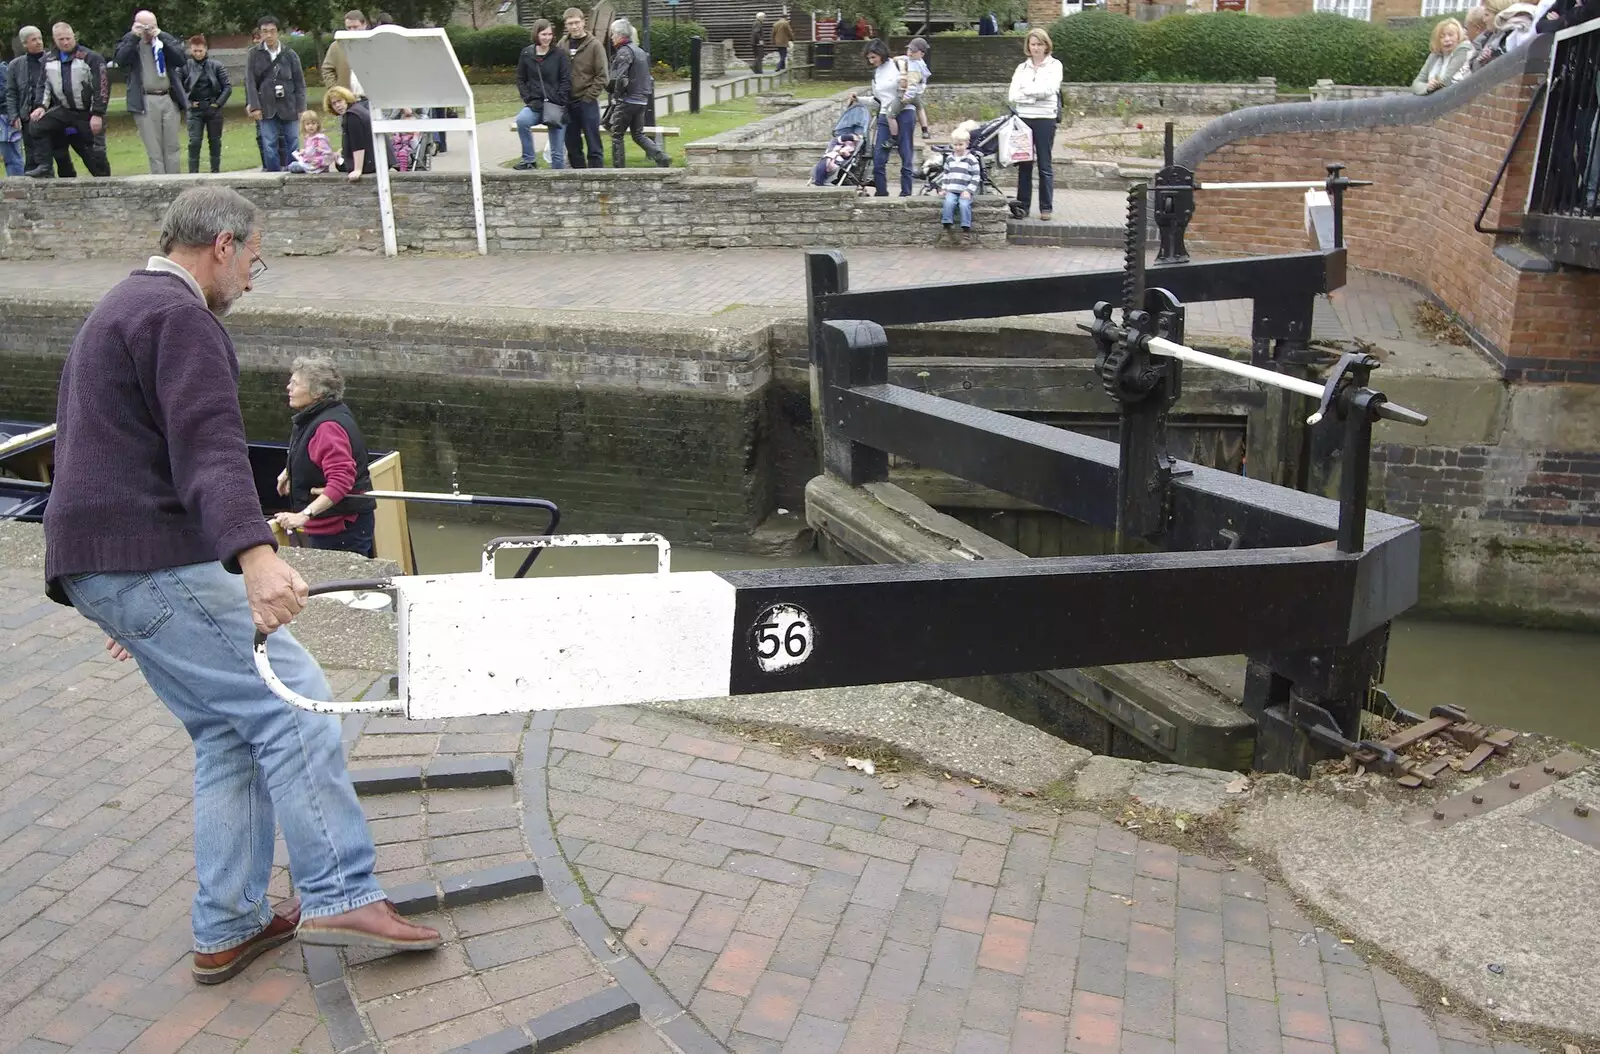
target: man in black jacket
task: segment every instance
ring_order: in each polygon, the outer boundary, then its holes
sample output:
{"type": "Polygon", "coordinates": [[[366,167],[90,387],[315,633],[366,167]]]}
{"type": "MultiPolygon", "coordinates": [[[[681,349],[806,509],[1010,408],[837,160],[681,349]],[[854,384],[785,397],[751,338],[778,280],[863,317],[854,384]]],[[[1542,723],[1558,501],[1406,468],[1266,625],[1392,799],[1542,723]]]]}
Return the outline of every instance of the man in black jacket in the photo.
{"type": "Polygon", "coordinates": [[[298,123],[300,115],[306,108],[306,82],[298,55],[281,42],[277,17],[266,15],[259,20],[261,44],[247,53],[246,87],[247,113],[257,122],[264,169],[274,173],[287,167],[298,147],[298,123]]]}
{"type": "Polygon", "coordinates": [[[635,143],[660,167],[670,167],[671,161],[667,153],[644,133],[646,111],[653,94],[653,77],[650,71],[649,55],[633,43],[634,29],[627,19],[618,19],[611,24],[610,31],[614,49],[609,75],[608,93],[610,98],[613,168],[625,168],[625,137],[630,135],[635,143]]]}
{"type": "Polygon", "coordinates": [[[190,60],[183,73],[183,87],[188,100],[189,173],[198,173],[202,139],[209,134],[210,146],[210,172],[216,173],[220,171],[222,141],[223,111],[231,95],[232,87],[226,68],[216,60],[208,57],[208,42],[204,35],[194,35],[188,40],[190,60]]]}
{"type": "Polygon", "coordinates": [[[10,134],[19,136],[25,157],[24,170],[33,168],[40,161],[34,157],[33,141],[25,126],[29,113],[43,100],[43,74],[44,44],[42,34],[38,27],[30,25],[21,28],[19,38],[24,51],[6,65],[4,89],[5,103],[2,108],[10,134]]]}
{"type": "Polygon", "coordinates": [[[39,164],[26,174],[39,179],[51,177],[51,158],[63,177],[71,178],[77,175],[67,152],[70,145],[92,175],[104,177],[111,175],[101,141],[109,96],[109,83],[103,57],[77,43],[74,29],[64,21],[51,27],[55,48],[44,55],[42,98],[26,116],[39,164]]]}
{"type": "Polygon", "coordinates": [[[142,10],[135,14],[132,27],[115,48],[113,59],[126,76],[126,108],[133,118],[146,150],[151,174],[180,174],[180,134],[188,103],[182,76],[189,59],[183,43],[173,35],[160,30],[154,12],[142,10]]]}

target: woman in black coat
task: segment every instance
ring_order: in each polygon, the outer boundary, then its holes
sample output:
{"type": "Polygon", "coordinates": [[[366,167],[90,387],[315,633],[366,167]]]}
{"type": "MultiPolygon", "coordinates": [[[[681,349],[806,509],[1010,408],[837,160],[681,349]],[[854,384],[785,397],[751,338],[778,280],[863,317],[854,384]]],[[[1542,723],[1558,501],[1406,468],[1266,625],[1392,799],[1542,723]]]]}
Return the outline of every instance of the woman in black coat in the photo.
{"type": "Polygon", "coordinates": [[[548,20],[538,19],[532,27],[533,43],[524,49],[519,57],[517,79],[519,93],[525,105],[515,119],[522,150],[521,157],[514,167],[520,170],[537,168],[537,154],[533,143],[532,128],[541,125],[545,127],[549,144],[551,168],[565,169],[565,137],[566,111],[571,99],[571,66],[566,48],[554,46],[554,27],[548,20]]]}
{"type": "Polygon", "coordinates": [[[372,174],[376,171],[373,144],[372,120],[368,100],[358,98],[348,89],[337,86],[327,89],[324,99],[325,110],[340,119],[343,140],[341,157],[336,167],[347,173],[350,182],[358,182],[362,174],[372,174]]]}

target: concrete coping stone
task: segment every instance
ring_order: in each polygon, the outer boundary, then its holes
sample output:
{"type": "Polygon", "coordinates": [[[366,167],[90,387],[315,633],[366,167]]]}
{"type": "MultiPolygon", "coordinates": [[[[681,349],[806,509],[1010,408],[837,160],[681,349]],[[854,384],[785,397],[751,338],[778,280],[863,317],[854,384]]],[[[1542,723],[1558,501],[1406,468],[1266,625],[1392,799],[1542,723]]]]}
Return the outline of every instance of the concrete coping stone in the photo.
{"type": "Polygon", "coordinates": [[[443,883],[442,907],[452,908],[541,891],[543,887],[543,880],[537,865],[530,861],[522,861],[446,878],[443,883]]]}

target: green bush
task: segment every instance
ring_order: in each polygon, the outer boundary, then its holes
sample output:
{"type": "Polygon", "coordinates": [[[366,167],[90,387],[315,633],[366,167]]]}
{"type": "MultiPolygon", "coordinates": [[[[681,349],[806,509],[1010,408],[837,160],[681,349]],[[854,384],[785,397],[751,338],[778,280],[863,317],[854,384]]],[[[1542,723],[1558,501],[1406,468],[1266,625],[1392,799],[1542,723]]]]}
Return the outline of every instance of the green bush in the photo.
{"type": "Polygon", "coordinates": [[[1054,55],[1063,63],[1068,80],[1089,82],[1138,80],[1143,67],[1139,53],[1140,30],[1147,25],[1126,16],[1095,11],[1089,11],[1062,19],[1050,27],[1054,55]]]}
{"type": "MultiPolygon", "coordinates": [[[[315,71],[321,60],[323,48],[319,48],[317,39],[310,35],[285,35],[280,38],[288,47],[297,54],[306,72],[308,84],[320,84],[319,76],[315,71]]],[[[324,36],[324,46],[332,40],[331,34],[324,36]]]]}
{"type": "Polygon", "coordinates": [[[1068,81],[1162,81],[1247,82],[1270,75],[1283,87],[1306,87],[1323,78],[1351,85],[1396,85],[1409,83],[1425,59],[1432,20],[1400,31],[1327,13],[1275,18],[1233,13],[1174,15],[1148,23],[1104,12],[1088,12],[1059,20],[1050,27],[1055,53],[1063,62],[1068,81]]]}
{"type": "Polygon", "coordinates": [[[700,36],[710,47],[710,37],[706,28],[697,22],[679,20],[675,26],[669,21],[653,20],[650,29],[650,53],[652,62],[665,63],[672,68],[686,67],[689,62],[689,42],[691,37],[700,36]]]}
{"type": "Polygon", "coordinates": [[[531,43],[529,31],[520,25],[500,25],[481,30],[447,30],[458,59],[462,65],[482,68],[516,66],[522,50],[531,43]]]}

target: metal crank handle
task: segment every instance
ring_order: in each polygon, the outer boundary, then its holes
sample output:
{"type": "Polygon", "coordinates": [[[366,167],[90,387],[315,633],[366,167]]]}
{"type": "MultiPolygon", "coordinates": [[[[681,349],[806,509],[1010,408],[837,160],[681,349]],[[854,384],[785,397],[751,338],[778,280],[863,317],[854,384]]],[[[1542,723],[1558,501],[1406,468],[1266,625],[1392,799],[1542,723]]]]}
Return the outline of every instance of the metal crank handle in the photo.
{"type": "MultiPolygon", "coordinates": [[[[1320,400],[1325,394],[1325,386],[1312,381],[1288,376],[1269,369],[1196,350],[1160,337],[1149,337],[1147,345],[1151,354],[1171,358],[1253,380],[1320,400]]],[[[1384,400],[1376,404],[1376,411],[1379,417],[1399,423],[1425,425],[1429,422],[1427,415],[1384,400]]],[[[1307,424],[1316,425],[1322,420],[1321,411],[1308,416],[1307,424]]]]}
{"type": "MultiPolygon", "coordinates": [[[[271,691],[282,700],[301,709],[338,715],[350,713],[394,712],[403,709],[403,704],[395,700],[368,700],[332,701],[311,699],[299,694],[280,680],[272,669],[267,652],[268,635],[257,629],[254,635],[253,653],[257,670],[271,691]]],[[[318,584],[308,589],[308,597],[340,592],[384,592],[394,599],[396,591],[390,579],[338,580],[318,584]]]]}

